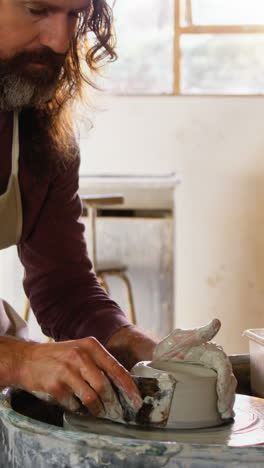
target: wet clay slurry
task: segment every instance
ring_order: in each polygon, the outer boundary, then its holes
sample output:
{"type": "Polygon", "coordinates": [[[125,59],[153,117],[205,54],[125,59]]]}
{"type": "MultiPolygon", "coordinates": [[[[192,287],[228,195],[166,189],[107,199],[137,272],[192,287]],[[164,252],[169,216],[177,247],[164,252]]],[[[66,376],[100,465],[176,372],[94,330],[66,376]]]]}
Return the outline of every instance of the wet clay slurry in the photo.
{"type": "MultiPolygon", "coordinates": [[[[4,396],[0,396],[0,467],[20,468],[23,460],[23,468],[39,467],[62,468],[108,468],[112,466],[116,468],[146,468],[203,468],[207,467],[214,468],[230,467],[231,465],[259,468],[263,467],[264,446],[259,445],[249,447],[245,446],[237,447],[226,443],[208,442],[194,443],[190,440],[180,440],[176,436],[173,442],[163,441],[154,441],[145,436],[144,440],[138,438],[124,437],[125,427],[121,425],[122,435],[100,435],[90,432],[66,430],[28,418],[14,411],[4,396]]],[[[244,413],[252,414],[262,425],[261,432],[264,432],[263,422],[264,418],[264,400],[238,394],[237,403],[244,413]]],[[[186,436],[191,431],[185,431],[186,436]]]]}

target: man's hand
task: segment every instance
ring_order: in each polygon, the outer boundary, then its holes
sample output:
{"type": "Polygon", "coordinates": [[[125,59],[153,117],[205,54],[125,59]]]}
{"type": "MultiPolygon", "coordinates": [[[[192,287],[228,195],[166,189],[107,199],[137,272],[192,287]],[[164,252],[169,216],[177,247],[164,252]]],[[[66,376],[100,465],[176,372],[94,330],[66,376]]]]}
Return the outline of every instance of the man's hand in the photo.
{"type": "Polygon", "coordinates": [[[221,327],[221,322],[217,319],[215,319],[207,325],[203,327],[192,329],[176,329],[160,342],[135,326],[131,326],[122,328],[115,333],[108,342],[106,346],[109,351],[130,370],[138,361],[151,361],[154,368],[155,362],[164,359],[168,359],[183,360],[187,362],[198,363],[216,371],[218,375],[217,382],[218,406],[219,412],[223,418],[229,418],[233,415],[232,411],[237,383],[232,370],[232,366],[228,358],[220,346],[213,343],[207,343],[214,337],[221,327]]]}
{"type": "Polygon", "coordinates": [[[204,343],[200,345],[192,348],[185,354],[184,361],[201,364],[208,368],[214,369],[217,373],[217,383],[216,388],[218,399],[217,404],[219,413],[223,419],[228,419],[234,416],[233,409],[237,384],[236,378],[233,373],[231,362],[223,350],[222,347],[214,343],[204,343]]]}
{"type": "Polygon", "coordinates": [[[208,343],[217,333],[221,325],[219,319],[215,319],[204,327],[190,330],[186,330],[176,329],[156,346],[153,353],[153,359],[152,364],[155,368],[155,361],[161,361],[165,359],[178,360],[182,360],[193,363],[200,364],[213,369],[217,372],[217,380],[218,410],[224,420],[233,416],[233,407],[237,382],[234,376],[231,363],[221,347],[213,343],[208,343]]]}
{"type": "Polygon", "coordinates": [[[138,390],[129,374],[124,368],[96,339],[91,337],[73,341],[56,343],[43,343],[25,342],[6,337],[0,337],[0,386],[15,385],[27,391],[48,394],[69,410],[76,410],[79,406],[77,400],[73,397],[77,396],[86,407],[96,416],[104,417],[105,411],[110,412],[112,405],[115,412],[112,419],[117,419],[123,413],[118,414],[118,403],[109,381],[113,381],[121,390],[127,401],[134,410],[138,410],[143,403],[138,390]]]}
{"type": "Polygon", "coordinates": [[[176,329],[162,340],[154,349],[152,357],[153,361],[157,360],[174,358],[185,359],[185,356],[189,351],[192,347],[200,345],[211,340],[217,333],[221,326],[221,322],[217,319],[213,319],[210,323],[203,327],[192,329],[176,329]]]}

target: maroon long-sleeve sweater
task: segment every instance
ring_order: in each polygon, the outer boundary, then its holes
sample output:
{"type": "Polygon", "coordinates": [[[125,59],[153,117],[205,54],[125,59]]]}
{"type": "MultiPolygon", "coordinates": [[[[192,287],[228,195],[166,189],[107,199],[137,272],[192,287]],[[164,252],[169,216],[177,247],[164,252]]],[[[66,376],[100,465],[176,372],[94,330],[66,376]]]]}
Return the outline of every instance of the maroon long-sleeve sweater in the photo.
{"type": "MultiPolygon", "coordinates": [[[[112,334],[121,327],[130,324],[117,304],[111,300],[98,283],[94,274],[91,270],[91,263],[88,257],[84,235],[84,228],[79,220],[81,213],[81,204],[78,194],[78,180],[79,158],[66,164],[63,170],[53,172],[48,178],[40,179],[35,177],[25,163],[25,158],[21,149],[19,159],[19,180],[23,211],[23,226],[22,235],[18,248],[19,257],[25,269],[24,288],[39,323],[44,333],[58,341],[95,336],[103,345],[112,334]]],[[[7,187],[11,169],[11,154],[13,127],[13,113],[0,113],[0,194],[4,193],[7,187]]],[[[23,137],[20,133],[20,142],[23,137]]]]}

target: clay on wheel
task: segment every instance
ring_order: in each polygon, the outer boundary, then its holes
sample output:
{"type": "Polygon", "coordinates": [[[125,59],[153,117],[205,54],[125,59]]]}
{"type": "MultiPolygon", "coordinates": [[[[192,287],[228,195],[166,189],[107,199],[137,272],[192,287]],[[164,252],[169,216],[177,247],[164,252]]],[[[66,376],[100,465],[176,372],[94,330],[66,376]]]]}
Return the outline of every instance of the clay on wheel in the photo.
{"type": "Polygon", "coordinates": [[[154,377],[158,375],[160,371],[170,373],[176,380],[176,384],[172,401],[167,427],[180,428],[199,428],[216,426],[223,423],[217,409],[217,398],[216,389],[217,375],[215,371],[198,364],[193,364],[177,362],[170,360],[164,360],[160,361],[155,361],[155,368],[152,367],[151,363],[147,361],[141,362],[135,365],[131,372],[136,375],[148,377],[154,377]]]}

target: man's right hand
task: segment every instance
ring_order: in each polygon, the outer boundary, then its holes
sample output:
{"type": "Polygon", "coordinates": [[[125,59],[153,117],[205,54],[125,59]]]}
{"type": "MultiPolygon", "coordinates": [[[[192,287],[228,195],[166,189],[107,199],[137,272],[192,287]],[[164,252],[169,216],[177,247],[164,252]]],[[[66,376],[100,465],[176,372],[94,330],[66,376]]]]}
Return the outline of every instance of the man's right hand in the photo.
{"type": "Polygon", "coordinates": [[[122,392],[130,406],[136,411],[142,406],[142,400],[138,390],[128,372],[95,338],[91,337],[78,340],[56,343],[43,343],[27,342],[7,337],[0,337],[0,386],[14,385],[27,391],[42,394],[48,394],[66,408],[73,411],[78,408],[78,401],[73,397],[77,396],[93,415],[101,417],[112,408],[117,420],[121,415],[121,408],[118,408],[118,402],[109,381],[113,382],[122,392]]]}

